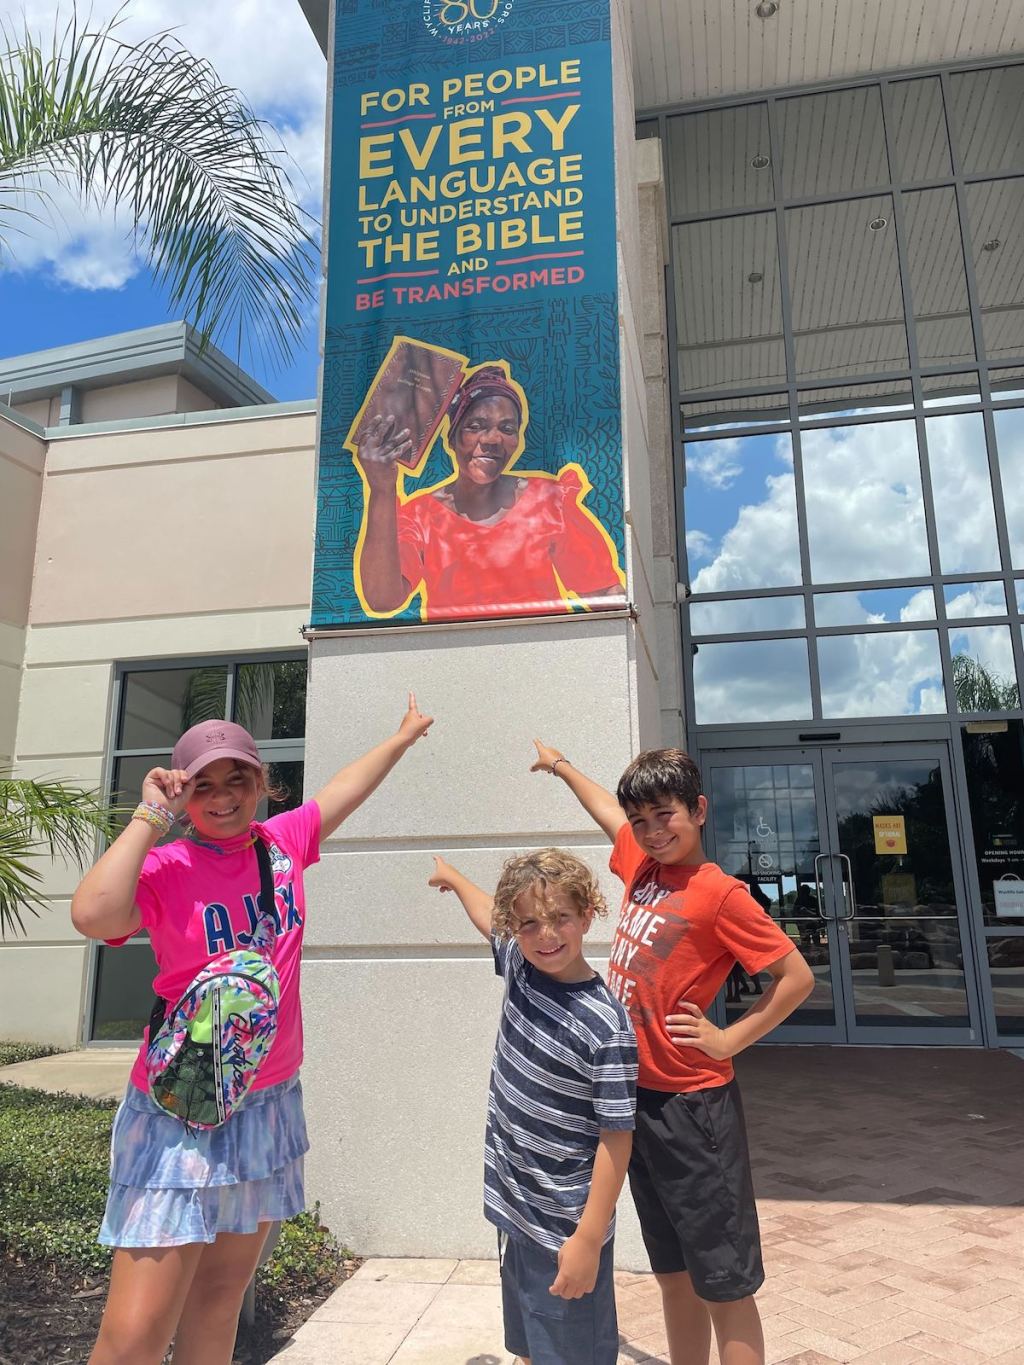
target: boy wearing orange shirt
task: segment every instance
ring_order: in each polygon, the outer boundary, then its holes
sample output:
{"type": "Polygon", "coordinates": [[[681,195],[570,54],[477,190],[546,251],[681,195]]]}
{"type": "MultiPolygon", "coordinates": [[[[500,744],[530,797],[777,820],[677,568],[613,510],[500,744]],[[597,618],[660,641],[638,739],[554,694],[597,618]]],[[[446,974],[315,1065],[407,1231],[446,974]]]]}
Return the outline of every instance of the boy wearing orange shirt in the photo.
{"type": "Polygon", "coordinates": [[[713,1328],[722,1365],[764,1365],[764,1342],[754,1295],[764,1278],[743,1111],[730,1059],[784,1021],[812,991],[813,975],[791,940],[752,898],[747,888],[705,857],[701,840],[708,809],[696,763],[678,748],[642,752],[623,773],[615,796],[584,775],[559,751],[536,741],[537,760],[531,769],[559,776],[614,844],[610,868],[625,884],[625,897],[609,963],[608,986],[629,1010],[637,1038],[639,1059],[636,1126],[629,1179],[651,1265],[660,1286],[672,1365],[707,1365],[713,1328]],[[736,962],[749,974],[768,971],[773,983],[742,1017],[722,1030],[705,1015],[736,962]]]}

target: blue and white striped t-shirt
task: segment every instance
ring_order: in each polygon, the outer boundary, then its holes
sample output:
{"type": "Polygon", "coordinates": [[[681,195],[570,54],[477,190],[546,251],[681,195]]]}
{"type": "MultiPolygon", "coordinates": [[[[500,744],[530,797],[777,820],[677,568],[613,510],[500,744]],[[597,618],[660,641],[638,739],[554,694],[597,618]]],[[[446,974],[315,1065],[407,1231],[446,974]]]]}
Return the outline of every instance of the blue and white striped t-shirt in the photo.
{"type": "MultiPolygon", "coordinates": [[[[638,1049],[628,1015],[599,976],[577,983],[560,983],[529,965],[516,942],[492,939],[496,972],[504,977],[506,989],[491,1075],[485,1155],[484,1211],[487,1219],[514,1238],[531,1239],[554,1253],[575,1230],[588,1196],[600,1129],[633,1130],[638,1049]]],[[[613,1217],[605,1240],[614,1233],[613,1217]]]]}

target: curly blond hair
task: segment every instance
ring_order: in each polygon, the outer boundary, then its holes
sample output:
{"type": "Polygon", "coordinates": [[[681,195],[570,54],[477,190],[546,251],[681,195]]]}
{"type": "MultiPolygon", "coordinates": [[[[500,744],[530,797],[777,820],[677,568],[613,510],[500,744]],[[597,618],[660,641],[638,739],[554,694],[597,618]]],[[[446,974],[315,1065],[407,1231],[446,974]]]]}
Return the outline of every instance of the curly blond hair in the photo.
{"type": "MultiPolygon", "coordinates": [[[[545,901],[550,890],[560,890],[567,895],[581,916],[589,910],[600,916],[606,915],[608,908],[593,871],[577,857],[563,849],[548,848],[511,857],[504,864],[494,896],[493,931],[497,937],[508,940],[517,932],[519,918],[515,908],[518,897],[533,889],[545,901]]],[[[554,919],[558,912],[550,906],[540,917],[554,919]]]]}

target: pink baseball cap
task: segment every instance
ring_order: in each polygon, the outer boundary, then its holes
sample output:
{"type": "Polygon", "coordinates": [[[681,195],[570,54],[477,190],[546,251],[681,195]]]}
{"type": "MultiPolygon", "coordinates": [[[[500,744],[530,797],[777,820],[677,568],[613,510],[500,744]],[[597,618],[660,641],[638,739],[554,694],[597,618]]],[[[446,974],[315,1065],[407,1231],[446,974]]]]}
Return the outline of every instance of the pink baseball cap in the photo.
{"type": "Polygon", "coordinates": [[[193,726],[180,737],[172,753],[171,768],[184,770],[188,778],[192,778],[207,765],[221,758],[231,758],[259,769],[263,767],[254,738],[241,726],[230,721],[211,719],[193,726]]]}

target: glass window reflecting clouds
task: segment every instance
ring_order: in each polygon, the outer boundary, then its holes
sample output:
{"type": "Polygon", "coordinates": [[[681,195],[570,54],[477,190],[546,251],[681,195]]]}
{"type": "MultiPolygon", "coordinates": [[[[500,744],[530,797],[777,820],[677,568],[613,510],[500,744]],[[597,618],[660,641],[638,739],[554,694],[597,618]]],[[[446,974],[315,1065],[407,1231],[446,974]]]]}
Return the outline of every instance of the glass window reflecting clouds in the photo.
{"type": "Polygon", "coordinates": [[[715,634],[727,634],[756,631],[803,629],[806,624],[803,596],[776,596],[690,604],[691,633],[695,636],[715,634]]]}
{"type": "Polygon", "coordinates": [[[688,431],[708,431],[755,426],[778,425],[789,421],[789,404],[788,393],[746,396],[694,402],[684,401],[682,405],[684,428],[688,431]]]}
{"type": "Polygon", "coordinates": [[[915,715],[940,713],[946,710],[937,632],[917,630],[911,631],[818,637],[817,643],[824,719],[851,716],[915,715]]]}
{"type": "Polygon", "coordinates": [[[993,412],[1000,476],[1013,568],[1024,568],[1024,409],[1006,409],[993,412]]]}
{"type": "Polygon", "coordinates": [[[926,423],[929,459],[941,568],[943,573],[963,573],[1000,568],[983,418],[980,412],[929,418],[926,423]]]}
{"type": "Polygon", "coordinates": [[[694,692],[697,722],[701,724],[754,722],[809,719],[812,715],[807,647],[805,639],[788,639],[721,643],[700,645],[694,659],[694,692]]]}
{"type": "Polygon", "coordinates": [[[830,378],[907,368],[909,361],[891,196],[884,196],[788,210],[786,220],[797,372],[798,379],[830,378]]]}
{"type": "Polygon", "coordinates": [[[916,587],[815,594],[814,609],[816,624],[820,627],[935,620],[934,594],[931,587],[916,587]]]}
{"type": "Polygon", "coordinates": [[[1020,704],[1020,695],[1013,656],[1009,625],[950,629],[949,636],[957,709],[962,713],[1003,711],[1017,708],[1020,704]]]}
{"type": "Polygon", "coordinates": [[[987,581],[983,582],[952,584],[945,586],[944,593],[947,618],[958,619],[1005,615],[1007,611],[1005,587],[1001,581],[987,581]]]}
{"type": "Polygon", "coordinates": [[[812,575],[815,582],[835,582],[922,576],[930,573],[915,428],[912,422],[897,421],[804,431],[801,440],[812,575]]]}
{"type": "Polygon", "coordinates": [[[801,582],[791,443],[788,433],[697,442],[686,446],[686,543],[692,592],[726,592],[738,588],[787,586],[801,582]]]}

